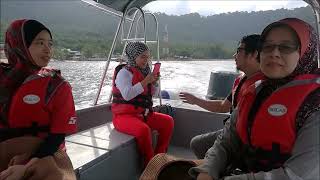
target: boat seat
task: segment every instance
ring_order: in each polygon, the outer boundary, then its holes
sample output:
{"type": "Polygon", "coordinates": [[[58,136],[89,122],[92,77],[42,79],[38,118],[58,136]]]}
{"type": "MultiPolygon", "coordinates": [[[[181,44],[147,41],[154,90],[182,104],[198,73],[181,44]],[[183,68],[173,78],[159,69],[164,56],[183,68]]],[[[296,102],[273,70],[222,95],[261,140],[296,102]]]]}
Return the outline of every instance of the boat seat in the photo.
{"type": "Polygon", "coordinates": [[[116,179],[118,180],[137,179],[141,171],[141,159],[138,153],[135,140],[133,136],[128,135],[121,133],[114,129],[112,122],[111,122],[74,134],[70,136],[66,137],[66,144],[67,152],[71,160],[77,175],[78,179],[93,179],[97,180],[102,179],[116,179]]]}

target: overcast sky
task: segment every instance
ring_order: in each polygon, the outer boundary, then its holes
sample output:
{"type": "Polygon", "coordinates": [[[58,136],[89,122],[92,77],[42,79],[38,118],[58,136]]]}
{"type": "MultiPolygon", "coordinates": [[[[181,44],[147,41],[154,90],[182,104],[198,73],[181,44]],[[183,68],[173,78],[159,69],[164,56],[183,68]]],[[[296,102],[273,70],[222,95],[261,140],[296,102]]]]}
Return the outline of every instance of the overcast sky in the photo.
{"type": "Polygon", "coordinates": [[[255,1],[251,0],[243,1],[237,0],[239,1],[225,0],[224,1],[218,0],[212,0],[200,1],[202,0],[194,1],[188,1],[184,0],[184,1],[159,0],[150,3],[143,8],[152,12],[162,12],[171,15],[181,15],[196,12],[204,16],[228,12],[243,11],[249,11],[249,12],[253,11],[268,10],[284,8],[293,9],[293,8],[307,6],[307,3],[301,0],[261,0],[255,1]]]}

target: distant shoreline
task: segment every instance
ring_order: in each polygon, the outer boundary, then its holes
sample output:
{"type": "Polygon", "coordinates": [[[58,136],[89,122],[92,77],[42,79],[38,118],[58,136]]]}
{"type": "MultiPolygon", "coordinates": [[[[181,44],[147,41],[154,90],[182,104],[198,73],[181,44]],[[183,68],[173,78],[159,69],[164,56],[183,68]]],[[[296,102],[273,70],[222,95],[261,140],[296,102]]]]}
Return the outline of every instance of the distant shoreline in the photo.
{"type": "MultiPolygon", "coordinates": [[[[161,62],[166,61],[175,61],[179,62],[196,61],[232,61],[235,59],[189,59],[185,60],[175,59],[162,59],[160,60],[161,62]]],[[[55,62],[59,62],[59,61],[63,62],[68,61],[73,61],[71,62],[77,61],[81,62],[82,61],[89,62],[104,61],[104,62],[107,60],[59,60],[53,59],[50,61],[55,62]]],[[[0,59],[0,62],[3,63],[8,63],[7,59],[0,59]]],[[[153,60],[154,63],[157,60],[153,60]]],[[[110,60],[113,61],[117,61],[115,60],[110,60]]]]}
{"type": "MultiPolygon", "coordinates": [[[[160,61],[175,61],[179,62],[180,60],[180,62],[195,61],[234,61],[234,59],[183,59],[185,60],[179,59],[160,59],[160,61]]],[[[99,61],[107,61],[107,59],[95,60],[59,60],[53,59],[50,61],[81,61],[79,62],[84,61],[94,62],[99,61]]],[[[114,61],[118,62],[119,61],[113,60],[110,61],[114,61]]],[[[156,60],[151,60],[154,61],[158,61],[156,60]]]]}

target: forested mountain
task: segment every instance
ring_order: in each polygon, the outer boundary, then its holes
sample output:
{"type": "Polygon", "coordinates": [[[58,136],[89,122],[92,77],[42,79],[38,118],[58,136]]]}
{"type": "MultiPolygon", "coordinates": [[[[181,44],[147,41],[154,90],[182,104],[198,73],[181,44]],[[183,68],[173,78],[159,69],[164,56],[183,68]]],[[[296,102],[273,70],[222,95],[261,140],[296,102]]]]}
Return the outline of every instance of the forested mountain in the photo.
{"type": "MultiPolygon", "coordinates": [[[[201,58],[227,58],[231,56],[233,49],[237,44],[238,40],[244,35],[254,33],[260,33],[263,28],[269,23],[276,20],[287,17],[298,17],[314,25],[314,17],[310,7],[304,7],[291,10],[281,9],[272,11],[246,12],[238,12],[215,15],[205,17],[195,13],[178,16],[167,15],[162,13],[157,13],[157,17],[159,22],[159,33],[162,40],[165,27],[167,24],[169,35],[169,43],[171,50],[171,55],[183,55],[201,58]],[[197,51],[207,51],[200,53],[197,51]],[[218,53],[212,51],[222,51],[218,53]]],[[[119,19],[109,15],[82,2],[75,0],[62,1],[20,0],[1,0],[1,37],[0,41],[3,41],[3,36],[8,23],[17,18],[31,18],[39,20],[48,26],[52,31],[55,38],[56,46],[60,48],[70,48],[76,50],[81,50],[89,56],[98,53],[106,54],[111,43],[119,19]]],[[[148,33],[148,37],[154,37],[154,34],[148,33]]],[[[147,26],[153,28],[149,20],[147,26]]]]}

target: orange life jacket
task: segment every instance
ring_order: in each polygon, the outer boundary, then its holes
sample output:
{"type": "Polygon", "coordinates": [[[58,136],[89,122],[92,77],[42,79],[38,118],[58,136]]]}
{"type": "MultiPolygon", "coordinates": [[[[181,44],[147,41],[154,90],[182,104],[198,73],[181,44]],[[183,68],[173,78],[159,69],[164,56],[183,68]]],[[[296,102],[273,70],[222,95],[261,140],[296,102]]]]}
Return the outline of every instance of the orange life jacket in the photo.
{"type": "Polygon", "coordinates": [[[284,85],[275,91],[262,103],[251,122],[249,116],[251,108],[257,108],[252,106],[256,99],[256,96],[261,88],[259,86],[262,81],[259,81],[244,92],[244,96],[239,103],[239,108],[236,126],[236,130],[242,142],[247,149],[247,160],[250,159],[247,163],[249,171],[265,171],[280,167],[290,156],[296,139],[296,135],[297,131],[296,126],[296,116],[300,107],[308,95],[315,90],[320,87],[320,79],[319,75],[300,75],[290,82],[284,85]]]}
{"type": "Polygon", "coordinates": [[[117,66],[114,73],[113,80],[112,92],[113,98],[112,105],[111,109],[114,114],[139,114],[144,113],[146,109],[148,109],[152,112],[152,104],[153,106],[151,91],[151,87],[150,83],[147,87],[144,88],[144,92],[131,100],[127,101],[123,98],[118,88],[116,87],[115,80],[118,73],[122,68],[127,68],[133,75],[132,81],[132,85],[134,85],[137,83],[141,82],[144,78],[143,74],[136,68],[127,66],[124,64],[117,66]]]}
{"type": "Polygon", "coordinates": [[[248,89],[250,85],[254,84],[255,82],[264,78],[264,75],[260,71],[256,73],[249,78],[244,74],[240,74],[235,80],[232,89],[232,104],[233,108],[237,108],[236,107],[238,103],[239,101],[240,103],[240,99],[243,95],[243,92],[247,89],[248,89]]]}
{"type": "Polygon", "coordinates": [[[27,77],[23,83],[19,88],[13,97],[11,102],[9,111],[8,116],[8,124],[0,124],[0,141],[16,137],[27,135],[31,135],[41,137],[47,136],[50,130],[49,128],[50,120],[50,112],[48,112],[46,108],[52,97],[56,91],[65,81],[60,75],[57,70],[43,69],[37,74],[33,74],[27,77]]]}

